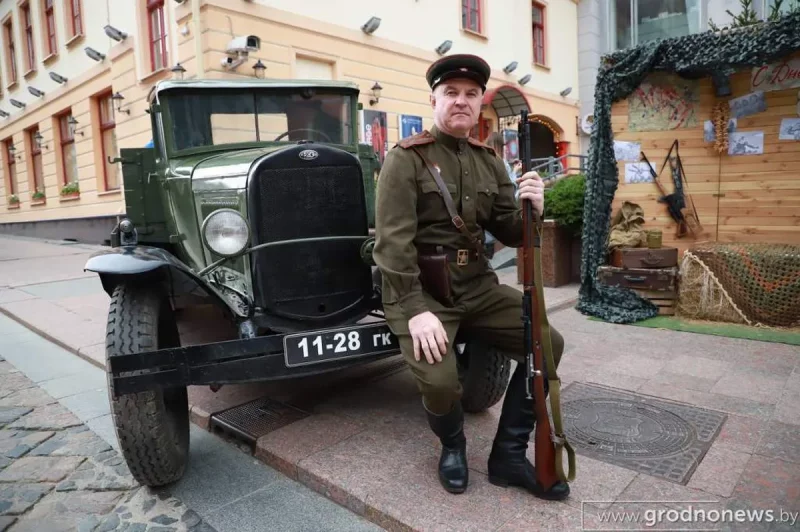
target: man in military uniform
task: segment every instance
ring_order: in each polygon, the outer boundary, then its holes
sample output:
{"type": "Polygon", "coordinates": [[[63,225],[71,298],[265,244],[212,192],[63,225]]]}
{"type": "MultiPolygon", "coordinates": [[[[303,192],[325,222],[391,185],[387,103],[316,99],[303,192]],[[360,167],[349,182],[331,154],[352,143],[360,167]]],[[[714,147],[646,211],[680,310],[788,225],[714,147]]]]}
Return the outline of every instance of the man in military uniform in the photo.
{"type": "MultiPolygon", "coordinates": [[[[473,55],[456,55],[443,58],[431,65],[425,76],[432,90],[431,99],[435,125],[429,130],[403,140],[389,152],[378,179],[376,203],[376,238],[374,257],[383,277],[383,304],[387,323],[399,340],[402,353],[416,378],[431,429],[443,444],[438,473],[442,486],[451,493],[462,493],[468,486],[468,473],[460,386],[453,341],[460,327],[522,362],[524,357],[521,291],[499,282],[480,246],[473,245],[487,229],[505,246],[520,247],[524,236],[521,208],[515,199],[515,187],[493,149],[469,137],[469,131],[476,125],[490,70],[488,63],[473,55]],[[437,252],[448,254],[451,298],[444,302],[432,296],[429,287],[422,286],[418,255],[437,252]],[[437,170],[465,225],[460,229],[454,224],[434,175],[437,170]]],[[[532,400],[526,400],[525,365],[519,363],[509,383],[488,464],[489,479],[493,484],[522,486],[540,498],[563,499],[569,494],[568,484],[560,482],[546,491],[536,483],[533,465],[526,459],[526,449],[536,422],[532,400]]],[[[543,182],[535,172],[529,172],[517,179],[519,200],[531,200],[540,214],[543,210],[543,182]]],[[[563,337],[551,328],[554,359],[557,365],[563,350],[563,337]]]]}

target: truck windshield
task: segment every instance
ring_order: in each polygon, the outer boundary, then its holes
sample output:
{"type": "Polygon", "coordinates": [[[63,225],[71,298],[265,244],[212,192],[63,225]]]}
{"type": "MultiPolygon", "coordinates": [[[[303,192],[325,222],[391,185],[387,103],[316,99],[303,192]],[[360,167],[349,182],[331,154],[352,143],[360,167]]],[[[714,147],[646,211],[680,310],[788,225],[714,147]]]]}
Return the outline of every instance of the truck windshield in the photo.
{"type": "Polygon", "coordinates": [[[223,91],[187,90],[170,94],[166,101],[171,121],[171,143],[175,152],[192,148],[251,142],[282,142],[291,143],[304,140],[338,144],[348,144],[352,143],[351,99],[348,95],[312,89],[295,90],[279,92],[273,89],[268,91],[238,90],[223,91]]]}

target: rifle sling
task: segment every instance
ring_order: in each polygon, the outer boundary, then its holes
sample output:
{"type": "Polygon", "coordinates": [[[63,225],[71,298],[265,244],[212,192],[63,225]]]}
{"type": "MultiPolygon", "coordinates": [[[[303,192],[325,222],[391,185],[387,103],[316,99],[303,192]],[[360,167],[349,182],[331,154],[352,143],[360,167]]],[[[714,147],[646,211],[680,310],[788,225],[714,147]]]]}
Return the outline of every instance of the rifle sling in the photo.
{"type": "MultiPolygon", "coordinates": [[[[556,455],[555,460],[556,473],[563,482],[574,481],[576,464],[575,451],[568,441],[563,429],[560,400],[560,379],[557,374],[553,354],[550,325],[547,317],[543,291],[543,286],[541,262],[541,253],[539,245],[533,248],[534,254],[534,283],[537,294],[538,312],[541,330],[543,356],[546,368],[552,414],[554,434],[553,441],[556,455]],[[567,453],[569,473],[565,475],[563,465],[563,451],[567,453]]],[[[536,224],[537,232],[541,231],[540,227],[536,224]]]]}
{"type": "Polygon", "coordinates": [[[465,223],[458,213],[448,190],[441,176],[439,171],[428,158],[424,156],[422,152],[416,147],[411,148],[420,156],[429,171],[433,177],[441,193],[448,212],[453,223],[469,240],[475,247],[480,257],[483,250],[481,244],[469,231],[466,227],[465,223]]]}

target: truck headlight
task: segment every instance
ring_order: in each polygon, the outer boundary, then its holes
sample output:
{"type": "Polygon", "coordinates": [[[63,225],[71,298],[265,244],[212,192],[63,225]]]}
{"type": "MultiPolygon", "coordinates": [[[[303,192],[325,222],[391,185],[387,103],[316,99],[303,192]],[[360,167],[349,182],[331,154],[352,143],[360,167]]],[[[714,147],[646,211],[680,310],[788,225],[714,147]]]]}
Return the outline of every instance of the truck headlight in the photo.
{"type": "Polygon", "coordinates": [[[250,238],[250,231],[247,222],[240,213],[232,209],[220,209],[213,212],[204,220],[202,228],[202,235],[206,245],[215,253],[221,256],[226,257],[237,255],[247,248],[250,238]]]}

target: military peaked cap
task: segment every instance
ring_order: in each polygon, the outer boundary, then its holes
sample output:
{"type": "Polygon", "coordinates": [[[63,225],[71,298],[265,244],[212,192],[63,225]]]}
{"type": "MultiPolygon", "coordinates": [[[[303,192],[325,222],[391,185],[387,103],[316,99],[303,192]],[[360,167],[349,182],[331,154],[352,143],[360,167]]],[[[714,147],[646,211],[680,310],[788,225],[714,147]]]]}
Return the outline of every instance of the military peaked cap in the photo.
{"type": "Polygon", "coordinates": [[[426,79],[432,90],[441,83],[448,80],[458,78],[464,78],[472,80],[479,84],[484,92],[491,73],[491,69],[487,62],[478,56],[467,54],[457,54],[444,57],[431,64],[426,73],[426,79]]]}

